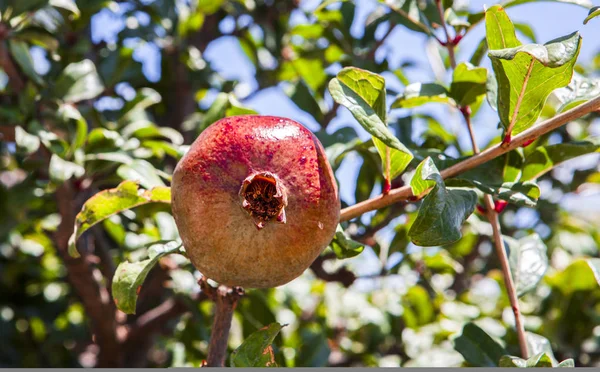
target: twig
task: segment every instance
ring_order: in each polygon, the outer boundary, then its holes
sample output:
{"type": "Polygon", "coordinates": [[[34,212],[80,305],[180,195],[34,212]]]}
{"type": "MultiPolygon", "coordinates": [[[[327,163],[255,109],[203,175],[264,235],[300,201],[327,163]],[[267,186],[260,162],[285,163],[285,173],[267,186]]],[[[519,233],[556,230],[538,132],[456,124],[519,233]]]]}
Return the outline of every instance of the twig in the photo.
{"type": "Polygon", "coordinates": [[[323,263],[330,257],[324,256],[319,256],[311,265],[310,267],[316,277],[324,281],[329,282],[339,282],[346,288],[350,287],[354,282],[356,278],[355,274],[351,271],[343,267],[339,269],[333,273],[328,273],[323,267],[323,263]]]}
{"type": "Polygon", "coordinates": [[[73,231],[76,212],[80,209],[75,197],[76,193],[70,181],[66,182],[58,188],[55,194],[59,213],[61,214],[62,219],[55,236],[57,250],[66,266],[68,279],[83,303],[86,313],[91,320],[94,339],[100,349],[96,367],[117,367],[121,365],[123,355],[121,351],[117,337],[116,308],[110,299],[110,295],[106,287],[97,281],[95,273],[98,269],[94,268],[86,259],[88,252],[81,249],[82,258],[72,258],[67,251],[69,238],[73,231]]]}
{"type": "MultiPolygon", "coordinates": [[[[535,125],[514,137],[509,145],[504,147],[500,144],[496,145],[450,167],[441,171],[441,175],[444,179],[456,176],[498,157],[521,146],[526,142],[537,138],[575,119],[579,118],[600,108],[600,95],[584,103],[547,120],[535,125]]],[[[414,198],[410,186],[404,186],[400,188],[393,189],[386,195],[381,195],[346,208],[341,210],[340,221],[348,221],[370,211],[380,209],[398,202],[414,198]]]]}
{"type": "MultiPolygon", "coordinates": [[[[522,357],[527,359],[528,355],[524,324],[519,307],[519,302],[517,293],[511,273],[509,263],[501,233],[501,228],[497,213],[494,207],[494,202],[491,195],[485,193],[484,200],[487,211],[487,218],[492,227],[494,244],[496,249],[496,253],[500,261],[504,278],[504,281],[515,319],[515,326],[522,357]]],[[[473,147],[474,154],[479,154],[480,150],[478,148],[471,123],[471,109],[467,106],[461,109],[468,129],[473,147]]]]}
{"type": "Polygon", "coordinates": [[[508,296],[510,301],[513,313],[515,317],[515,325],[519,343],[520,350],[523,358],[527,359],[528,355],[526,338],[523,320],[519,307],[519,300],[511,273],[509,263],[500,229],[500,224],[498,219],[498,215],[494,209],[494,203],[490,194],[485,194],[484,201],[486,206],[488,219],[492,227],[494,243],[498,257],[500,261],[508,296]]]}
{"type": "MultiPolygon", "coordinates": [[[[20,92],[24,87],[24,82],[18,70],[12,60],[9,53],[4,40],[0,40],[0,66],[5,72],[9,78],[8,82],[14,92],[20,92]]],[[[6,27],[1,25],[0,25],[0,27],[6,27]]],[[[0,33],[2,32],[1,28],[0,33]]]]}
{"type": "Polygon", "coordinates": [[[396,23],[390,21],[389,26],[389,27],[385,34],[383,35],[381,39],[377,40],[373,48],[371,48],[366,56],[366,59],[370,60],[374,58],[376,52],[381,46],[396,27],[396,23]]]}
{"type": "Polygon", "coordinates": [[[233,315],[236,306],[239,300],[244,294],[243,288],[239,287],[229,287],[221,285],[216,288],[209,285],[206,278],[202,277],[199,282],[203,292],[211,299],[215,302],[216,306],[210,340],[207,362],[207,367],[224,367],[225,363],[227,350],[229,333],[233,315]]]}
{"type": "MultiPolygon", "coordinates": [[[[456,67],[456,62],[454,50],[455,44],[453,40],[450,36],[445,20],[443,6],[441,0],[435,0],[436,6],[440,17],[443,30],[447,41],[443,44],[448,51],[449,56],[450,64],[453,69],[456,67]]],[[[437,38],[438,42],[441,41],[437,38]]]]}

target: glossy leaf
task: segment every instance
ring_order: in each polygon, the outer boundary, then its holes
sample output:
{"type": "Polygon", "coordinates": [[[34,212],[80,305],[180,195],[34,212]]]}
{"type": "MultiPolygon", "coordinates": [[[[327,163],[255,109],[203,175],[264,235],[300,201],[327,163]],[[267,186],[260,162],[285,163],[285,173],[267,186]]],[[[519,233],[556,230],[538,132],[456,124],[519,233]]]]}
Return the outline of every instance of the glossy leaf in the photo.
{"type": "Polygon", "coordinates": [[[594,18],[600,16],[600,6],[596,6],[592,8],[591,8],[588,15],[584,20],[583,23],[584,25],[594,18]]]}
{"type": "Polygon", "coordinates": [[[541,176],[563,162],[574,158],[580,156],[591,153],[600,151],[600,144],[589,141],[577,142],[564,143],[540,147],[537,148],[526,157],[522,172],[521,181],[525,181],[539,178],[541,176]]]}
{"type": "Polygon", "coordinates": [[[384,177],[391,179],[402,173],[413,157],[412,153],[390,132],[387,126],[387,116],[385,100],[385,81],[380,75],[356,68],[344,68],[338,73],[336,78],[332,79],[329,84],[329,90],[334,100],[351,111],[356,120],[374,137],[374,142],[382,160],[384,172],[384,177]]]}
{"type": "MultiPolygon", "coordinates": [[[[447,189],[439,173],[432,160],[429,158],[424,161],[429,163],[421,168],[421,174],[416,174],[415,177],[420,177],[422,181],[434,181],[435,185],[423,200],[416,218],[409,231],[409,236],[414,244],[421,246],[435,246],[449,244],[459,240],[462,235],[461,231],[462,225],[468,216],[473,212],[478,197],[473,191],[458,189],[447,189]]],[[[417,190],[426,187],[415,183],[417,190]]],[[[413,181],[410,186],[413,187],[413,181]]]]}
{"type": "Polygon", "coordinates": [[[117,170],[117,174],[124,180],[130,180],[138,182],[142,186],[147,189],[164,186],[166,185],[159,176],[157,171],[153,165],[147,161],[139,159],[137,159],[129,163],[121,165],[117,170]]]}
{"type": "Polygon", "coordinates": [[[8,43],[10,51],[13,57],[22,70],[24,74],[37,84],[42,86],[44,82],[40,76],[36,71],[34,67],[33,59],[29,51],[29,46],[25,42],[14,39],[9,39],[8,43]]]}
{"type": "Polygon", "coordinates": [[[124,262],[120,263],[115,272],[112,282],[112,293],[115,304],[117,308],[127,314],[135,314],[137,299],[143,283],[151,269],[155,266],[159,259],[167,255],[180,252],[182,244],[178,241],[174,241],[166,244],[158,244],[152,245],[149,249],[149,258],[145,260],[137,262],[124,262]]]}
{"type": "Polygon", "coordinates": [[[22,149],[25,154],[31,154],[38,150],[40,143],[40,138],[32,134],[27,133],[22,127],[16,126],[15,129],[15,142],[18,149],[22,149]]]}
{"type": "Polygon", "coordinates": [[[527,366],[527,361],[521,358],[515,356],[505,355],[500,358],[498,366],[504,368],[526,368],[527,366]]]}
{"type": "Polygon", "coordinates": [[[348,237],[341,225],[338,224],[335,234],[330,246],[333,251],[338,259],[342,259],[349,258],[356,256],[361,253],[364,249],[364,244],[355,241],[348,237]]]}
{"type": "Polygon", "coordinates": [[[600,286],[600,258],[589,258],[586,260],[588,265],[592,271],[593,274],[595,279],[599,286],[600,286]]]}
{"type": "Polygon", "coordinates": [[[587,78],[577,73],[575,73],[570,83],[565,87],[555,90],[549,98],[549,103],[551,99],[556,101],[557,111],[559,113],[570,109],[600,95],[600,79],[587,78]]]}
{"type": "Polygon", "coordinates": [[[468,63],[460,63],[455,68],[452,81],[450,88],[450,95],[456,102],[460,106],[466,106],[474,104],[478,99],[478,98],[486,93],[487,73],[487,68],[475,67],[468,63]]]}
{"type": "Polygon", "coordinates": [[[563,270],[546,279],[551,286],[558,288],[563,293],[568,295],[578,291],[585,291],[596,290],[600,282],[600,273],[598,261],[587,259],[577,259],[563,270]]]}
{"type": "Polygon", "coordinates": [[[396,97],[391,107],[394,108],[414,108],[429,103],[443,103],[453,105],[456,103],[449,97],[449,92],[444,86],[433,83],[414,83],[407,86],[402,94],[396,97]]]}
{"type": "Polygon", "coordinates": [[[231,367],[277,367],[271,345],[276,337],[284,326],[277,323],[273,323],[253,333],[248,337],[244,341],[237,349],[232,352],[231,357],[231,367]]]}
{"type": "Polygon", "coordinates": [[[88,128],[87,123],[79,111],[75,106],[67,104],[60,104],[57,114],[63,121],[67,122],[74,121],[75,123],[75,128],[74,135],[71,141],[71,147],[68,154],[71,154],[77,149],[83,146],[85,142],[88,132],[88,128]]]}
{"type": "Polygon", "coordinates": [[[62,158],[56,154],[52,154],[49,165],[49,173],[50,177],[54,182],[61,183],[71,178],[77,178],[83,176],[86,170],[80,165],[66,160],[62,158]]]}
{"type": "Polygon", "coordinates": [[[539,116],[546,99],[553,90],[567,85],[570,81],[573,74],[573,69],[581,46],[581,37],[576,33],[549,42],[543,45],[535,44],[522,45],[516,38],[514,26],[501,6],[492,6],[486,13],[486,32],[490,56],[498,85],[497,105],[501,123],[505,127],[507,134],[518,134],[533,125],[539,116]]]}
{"type": "Polygon", "coordinates": [[[313,94],[310,91],[307,85],[302,81],[298,81],[291,85],[286,89],[286,93],[292,100],[300,109],[309,113],[320,123],[323,119],[323,114],[319,105],[313,94]]]}
{"type": "Polygon", "coordinates": [[[558,362],[555,358],[551,345],[550,341],[546,338],[540,335],[530,332],[526,332],[526,340],[528,352],[529,355],[535,355],[539,354],[544,353],[548,354],[551,358],[553,365],[558,364],[558,362]]]}
{"type": "Polygon", "coordinates": [[[77,17],[80,15],[80,11],[76,4],[74,0],[49,0],[49,5],[67,10],[77,17]]]}
{"type": "Polygon", "coordinates": [[[498,366],[500,359],[505,353],[505,349],[493,339],[484,331],[476,325],[472,323],[468,323],[464,327],[461,335],[454,339],[454,347],[472,367],[494,367],[498,366]]]}
{"type": "Polygon", "coordinates": [[[503,237],[509,252],[509,263],[513,280],[515,284],[518,296],[521,296],[535,288],[544,275],[549,265],[546,245],[536,233],[516,240],[508,237],[503,237]]]}
{"type": "Polygon", "coordinates": [[[429,156],[418,165],[412,178],[410,184],[413,195],[417,196],[436,185],[436,181],[428,178],[431,175],[438,172],[437,168],[431,158],[429,156]]]}
{"type": "Polygon", "coordinates": [[[166,187],[157,187],[150,190],[140,190],[138,184],[133,181],[123,181],[116,188],[102,191],[87,200],[82,209],[76,216],[74,232],[69,240],[69,254],[74,257],[79,257],[76,247],[76,241],[83,233],[96,224],[113,215],[126,210],[142,205],[150,203],[165,203],[170,204],[171,200],[171,195],[170,188],[166,187]]]}
{"type": "Polygon", "coordinates": [[[54,96],[61,99],[66,102],[71,102],[73,103],[94,98],[104,91],[104,86],[93,62],[87,59],[82,61],[70,64],[64,69],[56,80],[53,92],[54,96]]]}

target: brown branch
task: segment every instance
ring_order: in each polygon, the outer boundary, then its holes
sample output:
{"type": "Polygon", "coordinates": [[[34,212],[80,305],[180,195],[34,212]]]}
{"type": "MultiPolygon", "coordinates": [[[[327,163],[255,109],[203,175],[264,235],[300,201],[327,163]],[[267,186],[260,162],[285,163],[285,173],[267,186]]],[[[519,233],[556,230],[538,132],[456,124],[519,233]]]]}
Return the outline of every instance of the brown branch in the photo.
{"type": "Polygon", "coordinates": [[[346,288],[350,287],[354,282],[356,278],[355,274],[351,271],[343,267],[339,269],[333,273],[328,273],[323,267],[323,263],[330,257],[324,256],[319,256],[311,265],[310,267],[316,277],[324,281],[329,282],[339,282],[346,288]]]}
{"type": "Polygon", "coordinates": [[[519,307],[519,302],[517,293],[511,273],[509,263],[501,233],[498,215],[494,209],[494,203],[491,195],[486,194],[484,198],[486,206],[488,219],[492,227],[494,244],[498,257],[500,261],[508,296],[510,301],[513,313],[515,317],[515,325],[519,343],[522,358],[528,359],[527,345],[523,319],[519,307]]]}
{"type": "Polygon", "coordinates": [[[70,181],[66,181],[55,193],[58,209],[62,219],[55,236],[57,250],[67,269],[68,279],[83,304],[92,324],[91,328],[94,340],[100,349],[98,357],[97,367],[117,367],[121,365],[122,355],[117,336],[116,308],[110,299],[110,295],[106,287],[99,283],[95,278],[102,275],[86,259],[88,252],[80,249],[81,258],[73,258],[68,253],[68,240],[73,232],[75,217],[79,207],[75,189],[70,181]]]}
{"type": "MultiPolygon", "coordinates": [[[[128,332],[124,345],[126,349],[133,347],[137,348],[140,343],[144,342],[151,334],[162,331],[167,323],[171,320],[184,314],[190,310],[185,301],[179,298],[173,297],[167,300],[160,305],[148,311],[136,319],[135,323],[131,327],[128,332]]],[[[201,293],[192,300],[197,303],[205,300],[208,298],[205,293],[201,293]]]]}
{"type": "MultiPolygon", "coordinates": [[[[528,141],[534,140],[540,136],[560,127],[573,120],[579,118],[600,108],[600,95],[584,103],[547,120],[535,125],[514,137],[508,145],[503,146],[499,144],[487,149],[482,152],[441,171],[442,178],[446,179],[463,173],[500,156],[519,147],[528,141]]],[[[370,211],[377,210],[395,203],[413,198],[410,186],[405,186],[397,189],[393,189],[386,195],[381,195],[346,208],[341,210],[340,221],[348,221],[370,211]]]]}
{"type": "MultiPolygon", "coordinates": [[[[24,87],[24,82],[18,70],[12,60],[9,53],[4,40],[0,40],[0,66],[5,72],[9,78],[9,84],[13,91],[17,93],[21,91],[24,87]]],[[[5,26],[0,24],[0,27],[7,27],[5,26]]],[[[0,29],[0,34],[2,31],[0,29]]]]}
{"type": "MultiPolygon", "coordinates": [[[[522,357],[528,359],[527,346],[524,324],[520,310],[518,297],[511,273],[509,263],[501,233],[500,223],[498,217],[498,213],[496,212],[493,199],[491,195],[485,193],[484,200],[487,212],[486,214],[489,222],[492,226],[494,243],[498,257],[500,261],[504,278],[504,281],[515,319],[515,326],[522,357]]],[[[467,106],[460,109],[463,115],[467,126],[475,154],[479,154],[480,151],[477,145],[473,129],[471,123],[471,109],[467,106]]]]}
{"type": "Polygon", "coordinates": [[[211,334],[206,366],[211,367],[224,367],[226,358],[229,334],[234,311],[240,298],[244,295],[244,290],[240,287],[229,287],[221,285],[216,288],[209,285],[206,278],[202,277],[199,282],[203,292],[211,299],[215,302],[216,306],[211,334]]]}
{"type": "MultiPolygon", "coordinates": [[[[443,6],[441,0],[435,0],[436,5],[446,39],[446,41],[443,45],[445,46],[448,51],[449,56],[450,64],[453,69],[456,67],[456,60],[454,50],[455,45],[453,39],[451,39],[445,20],[443,6]]],[[[439,43],[439,38],[438,41],[439,43]]]]}

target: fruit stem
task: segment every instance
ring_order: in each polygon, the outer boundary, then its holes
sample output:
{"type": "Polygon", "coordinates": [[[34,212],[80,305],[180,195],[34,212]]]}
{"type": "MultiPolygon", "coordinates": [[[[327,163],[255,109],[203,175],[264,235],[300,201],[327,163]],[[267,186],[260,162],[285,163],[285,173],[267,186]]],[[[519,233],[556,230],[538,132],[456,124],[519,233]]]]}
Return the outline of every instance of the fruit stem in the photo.
{"type": "Polygon", "coordinates": [[[229,287],[221,285],[216,288],[209,285],[206,279],[203,277],[198,281],[202,289],[210,299],[214,301],[216,306],[210,340],[206,366],[211,367],[225,367],[225,362],[227,353],[229,333],[235,308],[239,300],[244,294],[243,288],[239,287],[229,287]]]}

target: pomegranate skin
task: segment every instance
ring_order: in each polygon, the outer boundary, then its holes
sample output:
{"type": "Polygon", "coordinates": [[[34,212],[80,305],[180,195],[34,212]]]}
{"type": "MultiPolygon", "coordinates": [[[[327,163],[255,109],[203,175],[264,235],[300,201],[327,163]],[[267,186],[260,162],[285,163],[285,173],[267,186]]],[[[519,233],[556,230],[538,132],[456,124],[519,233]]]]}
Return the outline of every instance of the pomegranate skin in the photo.
{"type": "Polygon", "coordinates": [[[299,276],[331,242],[339,221],[340,205],[336,181],[321,144],[313,134],[299,123],[285,118],[269,116],[249,115],[225,118],[216,122],[202,132],[176,167],[172,181],[172,204],[173,214],[187,253],[195,267],[205,276],[225,285],[252,288],[274,287],[285,284],[299,276]]]}

